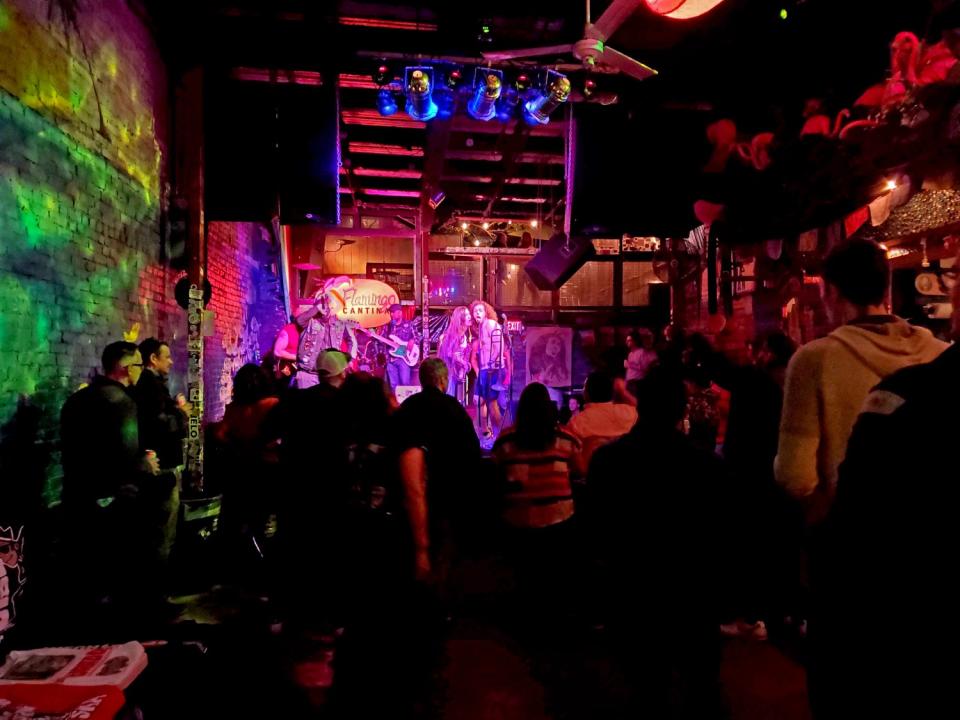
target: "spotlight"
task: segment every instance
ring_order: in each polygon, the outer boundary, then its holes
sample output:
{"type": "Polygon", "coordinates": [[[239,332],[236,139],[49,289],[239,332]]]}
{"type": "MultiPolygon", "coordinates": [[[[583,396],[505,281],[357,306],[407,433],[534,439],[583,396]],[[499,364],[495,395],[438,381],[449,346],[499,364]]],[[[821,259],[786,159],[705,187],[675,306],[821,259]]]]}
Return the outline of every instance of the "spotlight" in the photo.
{"type": "Polygon", "coordinates": [[[477,120],[488,121],[496,115],[496,101],[500,97],[502,86],[502,72],[491,68],[477,68],[475,75],[474,88],[474,96],[468,105],[468,113],[477,120]]]}
{"type": "Polygon", "coordinates": [[[392,79],[389,67],[385,64],[381,64],[372,74],[372,80],[379,88],[390,83],[392,79]]]}
{"type": "Polygon", "coordinates": [[[524,106],[525,111],[524,115],[526,120],[530,124],[547,124],[551,113],[568,99],[571,89],[571,83],[567,77],[551,70],[547,72],[545,87],[545,91],[538,91],[536,97],[526,102],[524,106]]]}
{"type": "Polygon", "coordinates": [[[424,66],[416,67],[406,67],[405,78],[406,94],[407,98],[406,111],[414,120],[429,121],[437,115],[438,107],[432,98],[434,73],[432,68],[424,66]]]}
{"type": "Polygon", "coordinates": [[[500,97],[496,103],[496,113],[497,117],[500,121],[505,123],[510,121],[514,116],[520,101],[520,93],[513,87],[508,86],[503,89],[500,97]]]}
{"type": "Polygon", "coordinates": [[[379,90],[377,101],[377,106],[379,113],[383,116],[390,116],[395,114],[398,110],[398,105],[393,93],[389,89],[384,87],[379,90]]]}

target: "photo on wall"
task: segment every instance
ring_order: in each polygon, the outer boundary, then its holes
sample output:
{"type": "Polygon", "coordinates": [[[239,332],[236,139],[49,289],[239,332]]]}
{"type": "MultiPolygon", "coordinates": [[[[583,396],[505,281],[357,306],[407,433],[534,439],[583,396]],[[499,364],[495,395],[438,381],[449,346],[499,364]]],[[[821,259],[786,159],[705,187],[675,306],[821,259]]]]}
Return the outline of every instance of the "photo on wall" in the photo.
{"type": "Polygon", "coordinates": [[[547,327],[528,327],[526,335],[526,364],[528,382],[539,382],[549,387],[561,388],[572,386],[572,364],[571,360],[573,329],[555,326],[547,327]]]}

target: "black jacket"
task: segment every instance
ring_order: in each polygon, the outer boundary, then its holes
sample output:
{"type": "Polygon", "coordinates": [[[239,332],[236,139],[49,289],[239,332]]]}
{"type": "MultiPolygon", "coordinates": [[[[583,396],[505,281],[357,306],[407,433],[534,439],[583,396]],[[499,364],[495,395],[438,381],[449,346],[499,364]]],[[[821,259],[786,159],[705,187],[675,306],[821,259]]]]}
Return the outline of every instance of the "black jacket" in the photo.
{"type": "Polygon", "coordinates": [[[63,485],[63,503],[72,506],[89,506],[98,499],[137,493],[144,468],[138,430],[137,407],[124,385],[98,375],[91,384],[70,396],[61,410],[61,441],[64,476],[63,485]]]}
{"type": "Polygon", "coordinates": [[[587,532],[588,541],[598,562],[605,568],[616,615],[659,618],[655,624],[666,622],[666,618],[682,618],[683,624],[709,629],[719,622],[718,564],[723,555],[721,545],[724,538],[720,526],[725,513],[719,503],[725,483],[723,465],[717,457],[697,448],[679,431],[646,428],[639,422],[631,433],[597,450],[591,461],[584,493],[578,500],[577,513],[587,532]]]}
{"type": "Polygon", "coordinates": [[[955,689],[957,664],[949,650],[960,640],[960,595],[955,574],[960,551],[956,521],[960,500],[960,346],[955,344],[932,362],[903,369],[886,378],[869,395],[849,441],[846,458],[840,468],[836,498],[824,532],[813,578],[819,616],[811,620],[811,637],[817,632],[826,662],[832,711],[836,717],[871,716],[956,717],[960,711],[955,689]]]}
{"type": "Polygon", "coordinates": [[[137,384],[131,391],[137,405],[140,431],[140,440],[141,448],[156,451],[161,468],[166,469],[173,468],[183,464],[183,440],[187,434],[187,417],[171,396],[164,378],[145,368],[137,384]]]}

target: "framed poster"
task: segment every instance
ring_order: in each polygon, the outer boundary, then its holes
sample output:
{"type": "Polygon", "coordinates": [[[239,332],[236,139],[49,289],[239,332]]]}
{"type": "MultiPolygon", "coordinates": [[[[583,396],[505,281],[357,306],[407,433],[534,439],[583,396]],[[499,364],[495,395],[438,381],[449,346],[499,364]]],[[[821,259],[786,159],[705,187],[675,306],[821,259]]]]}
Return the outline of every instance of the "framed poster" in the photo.
{"type": "Polygon", "coordinates": [[[528,327],[526,334],[526,365],[528,382],[539,382],[549,387],[570,387],[572,383],[572,364],[571,360],[573,328],[550,326],[548,327],[528,327]]]}

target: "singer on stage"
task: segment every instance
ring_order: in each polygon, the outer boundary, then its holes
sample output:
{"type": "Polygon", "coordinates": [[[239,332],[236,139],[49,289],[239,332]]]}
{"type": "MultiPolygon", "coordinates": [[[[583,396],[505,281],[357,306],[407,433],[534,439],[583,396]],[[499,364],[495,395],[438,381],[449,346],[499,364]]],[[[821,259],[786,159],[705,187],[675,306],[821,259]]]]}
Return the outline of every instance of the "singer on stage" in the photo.
{"type": "Polygon", "coordinates": [[[502,421],[499,397],[503,388],[510,380],[506,377],[505,344],[504,331],[492,306],[480,299],[471,304],[470,312],[473,319],[476,337],[472,360],[473,368],[477,375],[476,393],[478,406],[478,425],[484,439],[491,439],[494,435],[494,427],[499,431],[502,421]]]}

